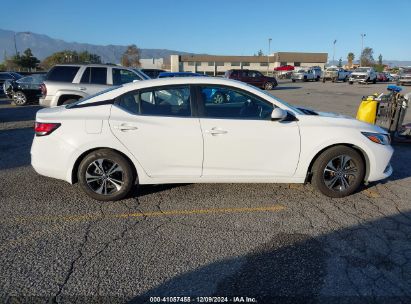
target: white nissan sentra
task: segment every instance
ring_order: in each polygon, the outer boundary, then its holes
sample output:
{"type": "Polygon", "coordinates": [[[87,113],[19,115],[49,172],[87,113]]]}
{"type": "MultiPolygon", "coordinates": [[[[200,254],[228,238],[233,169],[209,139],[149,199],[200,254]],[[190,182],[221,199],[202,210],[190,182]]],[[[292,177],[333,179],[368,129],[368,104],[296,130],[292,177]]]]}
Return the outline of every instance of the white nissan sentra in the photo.
{"type": "Polygon", "coordinates": [[[73,183],[78,182],[88,195],[98,200],[118,200],[126,197],[134,186],[141,184],[187,183],[300,183],[311,182],[322,193],[331,197],[342,197],[352,194],[364,182],[381,180],[391,175],[392,169],[390,162],[393,152],[387,132],[378,127],[358,121],[352,118],[329,113],[321,113],[294,107],[259,89],[237,81],[205,77],[146,80],[111,89],[69,105],[40,110],[36,115],[35,135],[31,151],[32,165],[39,174],[73,183]]]}

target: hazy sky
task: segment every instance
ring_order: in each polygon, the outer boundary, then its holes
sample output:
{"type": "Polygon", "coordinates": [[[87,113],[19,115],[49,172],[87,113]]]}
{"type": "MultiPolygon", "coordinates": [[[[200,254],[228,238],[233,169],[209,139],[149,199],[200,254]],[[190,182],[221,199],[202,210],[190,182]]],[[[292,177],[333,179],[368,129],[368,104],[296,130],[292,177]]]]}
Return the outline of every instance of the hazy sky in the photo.
{"type": "Polygon", "coordinates": [[[95,44],[136,44],[142,48],[163,48],[198,53],[244,55],[252,55],[262,49],[265,54],[268,50],[268,38],[272,38],[271,51],[291,51],[328,52],[331,60],[333,55],[333,41],[337,39],[335,57],[336,61],[341,57],[345,60],[348,52],[353,51],[358,59],[361,48],[361,33],[365,33],[364,46],[373,47],[375,59],[381,53],[385,59],[398,60],[411,60],[411,0],[360,0],[331,1],[299,0],[266,1],[224,0],[170,0],[134,1],[128,0],[106,1],[51,0],[39,1],[21,0],[17,1],[2,1],[1,8],[0,28],[17,31],[30,31],[69,41],[83,42],[95,44]]]}

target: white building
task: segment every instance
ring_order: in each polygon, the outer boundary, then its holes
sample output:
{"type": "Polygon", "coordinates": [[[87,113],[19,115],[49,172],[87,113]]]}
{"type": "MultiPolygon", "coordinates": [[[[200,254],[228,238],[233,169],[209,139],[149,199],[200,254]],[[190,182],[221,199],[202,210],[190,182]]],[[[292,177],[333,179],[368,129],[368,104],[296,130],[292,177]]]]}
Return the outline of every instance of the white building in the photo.
{"type": "Polygon", "coordinates": [[[163,63],[163,58],[151,58],[149,59],[140,59],[140,64],[141,64],[140,68],[145,69],[162,69],[163,67],[164,61],[163,63]]]}

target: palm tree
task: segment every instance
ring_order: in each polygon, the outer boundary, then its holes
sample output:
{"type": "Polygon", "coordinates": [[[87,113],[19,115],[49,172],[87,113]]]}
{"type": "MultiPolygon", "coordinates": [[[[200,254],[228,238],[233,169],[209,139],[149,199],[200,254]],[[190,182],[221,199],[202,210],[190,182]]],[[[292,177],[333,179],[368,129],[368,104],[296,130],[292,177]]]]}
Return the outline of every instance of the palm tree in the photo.
{"type": "Polygon", "coordinates": [[[350,52],[349,52],[347,56],[348,63],[348,67],[351,68],[352,68],[354,59],[355,57],[354,53],[350,52]]]}

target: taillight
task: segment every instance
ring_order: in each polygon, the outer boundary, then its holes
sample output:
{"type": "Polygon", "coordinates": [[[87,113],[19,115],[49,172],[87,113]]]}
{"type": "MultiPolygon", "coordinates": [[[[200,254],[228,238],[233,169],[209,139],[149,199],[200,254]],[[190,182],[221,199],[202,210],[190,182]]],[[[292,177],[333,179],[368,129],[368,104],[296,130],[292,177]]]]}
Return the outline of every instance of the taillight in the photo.
{"type": "Polygon", "coordinates": [[[40,86],[41,93],[44,98],[47,94],[47,89],[45,84],[43,82],[40,86]]]}
{"type": "Polygon", "coordinates": [[[36,136],[45,136],[50,134],[58,128],[61,124],[59,123],[46,123],[36,122],[34,128],[36,136]]]}

